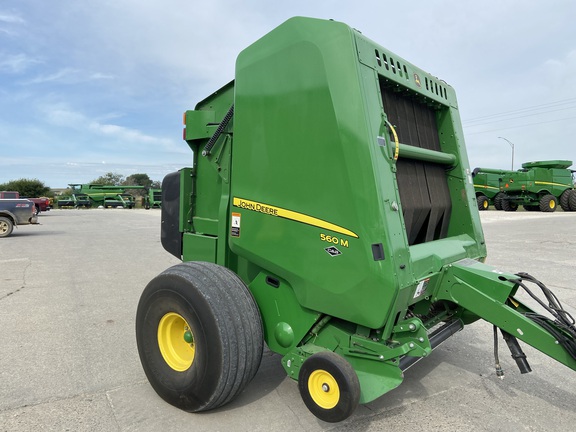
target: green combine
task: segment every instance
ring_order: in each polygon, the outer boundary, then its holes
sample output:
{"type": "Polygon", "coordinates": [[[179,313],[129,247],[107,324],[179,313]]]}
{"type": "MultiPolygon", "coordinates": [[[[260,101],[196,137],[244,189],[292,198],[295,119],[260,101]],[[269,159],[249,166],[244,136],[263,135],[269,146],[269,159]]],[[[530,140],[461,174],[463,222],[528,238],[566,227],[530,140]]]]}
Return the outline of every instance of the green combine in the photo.
{"type": "Polygon", "coordinates": [[[484,264],[486,249],[454,91],[450,86],[340,22],[294,17],[241,52],[237,58],[235,80],[207,97],[185,114],[185,139],[192,151],[191,166],[169,175],[163,180],[161,241],[166,250],[184,261],[158,275],[144,289],[136,313],[136,338],[142,366],[153,388],[166,401],[191,413],[221,407],[240,394],[259,369],[264,343],[280,356],[287,375],[296,381],[303,401],[315,416],[330,423],[345,420],[359,404],[370,402],[400,385],[408,368],[468,324],[483,319],[499,328],[522,373],[531,371],[518,339],[532,346],[576,371],[576,327],[545,286],[525,273],[507,273],[484,264]],[[546,296],[544,314],[536,313],[515,294],[533,289],[534,283],[546,296]]]}
{"type": "Polygon", "coordinates": [[[487,210],[490,204],[494,205],[497,210],[514,211],[521,205],[528,211],[554,212],[559,204],[564,211],[576,211],[576,192],[574,188],[573,170],[567,169],[572,165],[572,161],[560,160],[543,161],[529,162],[522,164],[522,169],[514,171],[480,168],[474,169],[473,174],[477,200],[478,210],[487,210]]]}

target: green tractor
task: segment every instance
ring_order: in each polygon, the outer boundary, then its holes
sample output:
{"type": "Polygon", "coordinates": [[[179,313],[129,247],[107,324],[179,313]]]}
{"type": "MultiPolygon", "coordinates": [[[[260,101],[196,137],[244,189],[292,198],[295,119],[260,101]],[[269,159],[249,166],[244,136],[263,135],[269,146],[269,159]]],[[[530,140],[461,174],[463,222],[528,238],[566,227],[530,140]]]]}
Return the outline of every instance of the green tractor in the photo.
{"type": "Polygon", "coordinates": [[[296,381],[303,401],[313,414],[326,422],[338,422],[350,416],[358,405],[368,403],[400,385],[407,369],[467,325],[482,318],[500,329],[522,372],[531,370],[518,340],[529,344],[576,371],[576,329],[566,312],[550,306],[551,319],[535,313],[515,295],[536,281],[529,274],[503,272],[485,264],[486,249],[454,91],[450,86],[379,45],[343,23],[306,18],[292,18],[241,52],[237,58],[235,80],[208,96],[185,114],[185,139],[192,151],[191,166],[166,176],[162,185],[162,246],[183,262],[164,271],[147,284],[139,301],[136,318],[136,339],[142,366],[153,388],[165,401],[192,413],[221,407],[238,396],[258,371],[264,344],[281,356],[286,375],[296,381]]]}
{"type": "Polygon", "coordinates": [[[486,210],[491,203],[497,210],[514,211],[521,205],[528,211],[554,212],[559,204],[564,211],[576,211],[576,191],[574,190],[573,171],[568,169],[572,165],[572,161],[560,160],[543,161],[529,162],[522,164],[522,169],[514,171],[480,168],[476,168],[473,172],[474,184],[479,210],[486,210]]]}

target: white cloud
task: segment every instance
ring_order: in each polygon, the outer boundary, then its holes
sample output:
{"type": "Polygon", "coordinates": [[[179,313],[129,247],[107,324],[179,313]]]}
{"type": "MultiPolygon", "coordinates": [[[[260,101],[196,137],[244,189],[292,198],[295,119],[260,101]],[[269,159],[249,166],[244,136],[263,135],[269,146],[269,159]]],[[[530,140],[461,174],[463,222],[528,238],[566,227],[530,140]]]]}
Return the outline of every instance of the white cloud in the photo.
{"type": "Polygon", "coordinates": [[[44,84],[48,83],[71,84],[78,84],[83,82],[113,79],[112,75],[96,72],[87,72],[82,70],[71,68],[64,68],[52,73],[39,75],[31,79],[22,81],[21,84],[26,85],[44,84]]]}
{"type": "Polygon", "coordinates": [[[25,23],[25,20],[18,15],[13,13],[6,12],[0,11],[0,34],[3,34],[9,37],[15,37],[19,34],[14,29],[21,25],[25,23]]]}
{"type": "Polygon", "coordinates": [[[17,54],[0,54],[0,72],[17,73],[23,72],[32,66],[41,63],[41,61],[37,59],[31,57],[23,53],[17,54]]]}
{"type": "Polygon", "coordinates": [[[88,128],[93,132],[124,142],[146,144],[155,144],[168,145],[172,142],[166,139],[154,137],[146,134],[138,130],[133,129],[113,124],[104,124],[94,121],[89,123],[88,128]]]}
{"type": "Polygon", "coordinates": [[[13,24],[11,23],[23,23],[26,21],[19,16],[15,14],[12,14],[4,12],[0,12],[0,22],[13,24]]]}
{"type": "Polygon", "coordinates": [[[34,78],[23,82],[23,84],[37,84],[53,82],[61,82],[69,80],[71,75],[76,74],[77,70],[68,68],[57,71],[55,73],[40,75],[34,78]]]}
{"type": "Polygon", "coordinates": [[[576,82],[573,77],[576,76],[576,50],[571,50],[562,58],[554,58],[546,59],[536,72],[541,76],[547,78],[546,81],[550,86],[548,90],[553,92],[556,97],[564,97],[567,95],[576,95],[576,82]]]}
{"type": "Polygon", "coordinates": [[[53,125],[73,128],[76,129],[81,128],[83,124],[86,124],[87,118],[78,112],[68,108],[65,104],[57,104],[55,105],[44,105],[40,107],[46,120],[53,125]]]}
{"type": "Polygon", "coordinates": [[[140,150],[154,148],[177,153],[187,153],[185,146],[178,144],[172,139],[151,135],[140,130],[116,124],[102,122],[103,119],[119,118],[119,113],[105,114],[97,118],[92,118],[81,112],[70,107],[64,103],[41,105],[40,110],[48,123],[55,126],[81,132],[85,135],[89,134],[98,140],[107,153],[112,149],[119,151],[140,150]]]}

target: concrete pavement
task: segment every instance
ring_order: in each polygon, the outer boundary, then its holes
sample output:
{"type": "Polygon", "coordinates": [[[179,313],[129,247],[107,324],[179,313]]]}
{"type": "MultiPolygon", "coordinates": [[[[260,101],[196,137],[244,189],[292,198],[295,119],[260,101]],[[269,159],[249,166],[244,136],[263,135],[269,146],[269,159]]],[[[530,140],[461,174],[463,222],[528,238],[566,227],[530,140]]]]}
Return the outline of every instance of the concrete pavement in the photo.
{"type": "MultiPolygon", "coordinates": [[[[536,431],[571,430],[576,422],[576,373],[523,344],[534,372],[522,376],[502,343],[500,356],[507,375],[502,382],[494,376],[491,325],[480,322],[467,327],[405,373],[404,384],[375,401],[360,407],[351,418],[339,424],[323,423],[309,413],[300,398],[296,383],[286,377],[278,356],[267,351],[255,379],[238,399],[221,409],[201,414],[187,414],[163,402],[149,386],[139,361],[134,334],[136,308],[141,291],[154,276],[179,261],[162,249],[159,232],[160,212],[156,210],[54,210],[40,215],[41,226],[20,226],[10,238],[0,239],[0,431],[229,431],[415,431],[502,431],[521,430],[536,431]]],[[[548,285],[572,313],[576,310],[576,288],[572,285],[576,274],[576,213],[510,213],[490,211],[481,214],[489,252],[488,263],[509,271],[528,271],[548,285]]]]}

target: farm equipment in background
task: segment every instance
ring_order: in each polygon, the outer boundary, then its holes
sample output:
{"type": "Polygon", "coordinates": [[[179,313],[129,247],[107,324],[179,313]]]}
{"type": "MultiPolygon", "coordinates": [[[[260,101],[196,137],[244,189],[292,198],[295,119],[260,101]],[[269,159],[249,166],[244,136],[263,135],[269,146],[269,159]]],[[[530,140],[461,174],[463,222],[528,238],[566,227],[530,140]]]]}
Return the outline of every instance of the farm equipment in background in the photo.
{"type": "Polygon", "coordinates": [[[112,186],[96,184],[69,184],[72,190],[73,195],[80,194],[89,198],[92,206],[101,206],[105,208],[112,207],[119,207],[131,209],[135,207],[135,200],[133,195],[126,192],[129,190],[145,190],[149,188],[142,186],[112,186]]]}
{"type": "Polygon", "coordinates": [[[479,210],[487,210],[490,204],[494,205],[497,210],[514,211],[521,205],[528,211],[554,212],[559,204],[564,211],[576,211],[576,194],[574,187],[573,170],[567,169],[572,165],[572,161],[557,160],[543,161],[529,162],[522,164],[522,169],[515,171],[481,168],[474,169],[473,173],[474,185],[476,192],[477,203],[479,210]]]}
{"type": "Polygon", "coordinates": [[[498,210],[502,210],[501,199],[502,193],[500,189],[500,185],[504,176],[505,171],[501,170],[489,170],[488,172],[480,168],[476,168],[472,173],[476,195],[478,209],[482,211],[488,209],[491,204],[498,210]]]}
{"type": "Polygon", "coordinates": [[[358,403],[368,403],[400,385],[408,368],[467,325],[482,318],[500,329],[522,373],[531,370],[517,340],[527,343],[576,371],[576,329],[570,316],[557,303],[544,304],[551,318],[535,312],[516,295],[534,282],[548,296],[549,290],[526,273],[508,273],[484,264],[486,249],[454,91],[450,86],[365,37],[343,23],[305,18],[292,18],[241,52],[237,58],[235,80],[198,103],[195,109],[186,112],[184,137],[193,152],[192,167],[167,175],[163,182],[161,241],[167,251],[184,261],[155,277],[142,292],[136,315],[136,338],[142,366],[153,388],[165,401],[190,412],[204,411],[223,406],[241,393],[259,368],[264,342],[277,353],[288,376],[297,381],[302,400],[314,415],[327,422],[342,421],[352,414],[358,403]]]}
{"type": "Polygon", "coordinates": [[[59,196],[57,202],[58,208],[89,208],[93,205],[90,199],[87,194],[71,194],[73,195],[59,196]]]}
{"type": "Polygon", "coordinates": [[[144,198],[144,205],[146,209],[155,208],[161,208],[162,200],[162,189],[150,188],[147,194],[144,198]]]}

